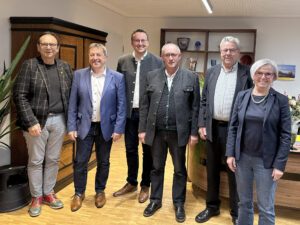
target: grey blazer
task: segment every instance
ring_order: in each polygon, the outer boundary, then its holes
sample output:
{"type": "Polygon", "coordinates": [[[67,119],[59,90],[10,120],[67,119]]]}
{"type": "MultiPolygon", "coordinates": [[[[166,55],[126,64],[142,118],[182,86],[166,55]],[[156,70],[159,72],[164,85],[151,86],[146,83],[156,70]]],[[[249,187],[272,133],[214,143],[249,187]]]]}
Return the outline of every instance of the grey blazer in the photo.
{"type": "MultiPolygon", "coordinates": [[[[207,137],[208,140],[213,141],[212,132],[212,123],[214,108],[213,110],[214,102],[214,97],[216,84],[221,70],[221,64],[219,64],[206,71],[204,86],[202,92],[200,104],[199,116],[198,121],[198,127],[206,127],[207,137]]],[[[253,84],[251,79],[250,72],[248,67],[240,64],[238,64],[237,77],[236,89],[235,90],[233,102],[234,102],[238,92],[244,90],[251,88],[253,84]]],[[[231,110],[232,112],[233,105],[232,103],[231,110]]]]}
{"type": "MultiPolygon", "coordinates": [[[[128,54],[128,55],[123,56],[118,60],[117,71],[123,74],[125,78],[126,92],[127,107],[126,114],[127,112],[127,117],[130,118],[131,116],[134,92],[136,76],[137,63],[136,63],[135,59],[132,54],[128,54]]],[[[153,70],[163,67],[163,63],[162,63],[161,59],[152,54],[148,52],[147,53],[147,54],[143,60],[141,61],[140,72],[140,94],[139,92],[140,101],[141,103],[141,97],[143,92],[145,88],[145,80],[147,73],[153,70]]]]}
{"type": "MultiPolygon", "coordinates": [[[[185,146],[188,142],[190,135],[197,135],[197,121],[199,106],[200,91],[199,90],[199,81],[198,76],[187,70],[183,69],[179,69],[177,72],[178,79],[175,85],[173,86],[174,90],[176,117],[176,121],[178,137],[178,146],[185,146]]],[[[156,129],[156,117],[159,104],[166,80],[165,67],[148,73],[146,79],[146,88],[140,107],[140,115],[139,132],[146,132],[145,143],[149,145],[152,145],[156,129]]]]}
{"type": "MultiPolygon", "coordinates": [[[[264,120],[262,130],[263,128],[263,160],[265,169],[274,168],[281,170],[279,171],[284,171],[290,149],[291,135],[291,118],[288,101],[288,98],[271,88],[269,94],[266,106],[264,120]]],[[[243,128],[244,120],[247,107],[251,97],[250,97],[252,89],[250,89],[239,93],[235,102],[228,132],[228,136],[226,150],[226,156],[234,156],[238,162],[240,157],[242,140],[243,128]]]]}

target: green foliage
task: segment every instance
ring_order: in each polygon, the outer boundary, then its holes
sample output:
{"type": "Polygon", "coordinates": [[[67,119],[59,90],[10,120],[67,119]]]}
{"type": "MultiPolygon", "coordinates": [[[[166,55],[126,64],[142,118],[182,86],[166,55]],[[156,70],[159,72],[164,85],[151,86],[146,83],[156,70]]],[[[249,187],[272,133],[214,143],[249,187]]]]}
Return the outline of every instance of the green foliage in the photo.
{"type": "Polygon", "coordinates": [[[30,36],[29,36],[22,45],[18,52],[16,56],[12,61],[11,65],[6,69],[5,64],[4,62],[4,70],[2,74],[0,76],[0,140],[6,135],[11,132],[12,132],[11,128],[15,121],[13,121],[9,124],[5,126],[5,122],[6,116],[10,113],[11,105],[11,92],[16,78],[12,78],[11,76],[24,53],[28,45],[30,40],[30,36]]]}

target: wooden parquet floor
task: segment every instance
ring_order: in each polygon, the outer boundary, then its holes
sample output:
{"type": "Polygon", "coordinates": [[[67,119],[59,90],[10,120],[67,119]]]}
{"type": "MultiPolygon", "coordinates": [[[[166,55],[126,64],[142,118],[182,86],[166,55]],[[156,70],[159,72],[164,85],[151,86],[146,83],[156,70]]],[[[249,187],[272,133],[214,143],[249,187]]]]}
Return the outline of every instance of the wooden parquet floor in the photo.
{"type": "MultiPolygon", "coordinates": [[[[124,143],[125,142],[121,141],[114,144],[112,149],[111,156],[110,174],[106,190],[107,202],[103,208],[99,209],[94,206],[94,181],[95,169],[91,170],[88,175],[88,182],[86,194],[86,198],[81,209],[76,212],[71,212],[70,207],[71,197],[74,192],[73,183],[69,185],[59,192],[58,197],[65,203],[65,208],[58,210],[54,210],[45,205],[43,206],[41,216],[32,219],[27,212],[27,207],[12,212],[0,214],[0,225],[149,225],[167,225],[178,224],[175,220],[171,194],[173,167],[169,155],[167,163],[165,174],[163,205],[161,209],[152,217],[146,218],[143,215],[143,209],[147,206],[148,202],[141,204],[137,201],[138,192],[115,198],[111,194],[124,185],[127,173],[124,143]]],[[[198,191],[193,188],[191,183],[187,183],[187,195],[185,208],[186,210],[186,221],[182,224],[197,224],[194,219],[198,212],[205,208],[205,193],[198,191]]],[[[300,225],[300,211],[286,208],[276,208],[277,216],[276,225],[300,225]]],[[[231,219],[228,210],[228,203],[225,198],[222,202],[221,215],[213,218],[204,224],[208,225],[231,225],[231,219]]],[[[254,217],[257,225],[257,213],[254,217]]]]}

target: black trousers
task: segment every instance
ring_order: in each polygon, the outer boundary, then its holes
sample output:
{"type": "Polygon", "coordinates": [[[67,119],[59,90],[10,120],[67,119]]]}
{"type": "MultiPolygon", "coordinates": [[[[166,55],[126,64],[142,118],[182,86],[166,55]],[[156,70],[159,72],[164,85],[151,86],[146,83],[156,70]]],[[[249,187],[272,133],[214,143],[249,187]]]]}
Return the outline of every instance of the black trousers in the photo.
{"type": "Polygon", "coordinates": [[[169,149],[173,164],[174,168],[173,180],[172,193],[173,204],[176,206],[184,205],[186,196],[186,189],[187,173],[185,164],[186,158],[185,156],[186,152],[186,146],[180,147],[178,145],[177,131],[156,131],[156,133],[151,150],[153,159],[153,169],[151,173],[151,190],[150,201],[152,202],[161,203],[163,194],[165,164],[167,156],[168,150],[169,149]]]}
{"type": "MultiPolygon", "coordinates": [[[[138,147],[139,143],[138,134],[139,118],[139,114],[138,110],[133,110],[132,112],[131,119],[127,118],[125,130],[125,140],[126,154],[128,170],[127,182],[135,186],[138,184],[137,178],[138,174],[139,164],[138,147]]],[[[143,155],[143,164],[142,179],[140,185],[150,187],[150,175],[152,168],[152,164],[151,147],[142,143],[143,155]]]]}
{"type": "Polygon", "coordinates": [[[221,202],[219,198],[220,178],[220,174],[221,168],[225,166],[228,175],[229,193],[230,213],[233,218],[237,218],[238,214],[238,197],[236,185],[235,174],[229,169],[227,165],[225,156],[226,148],[227,134],[228,124],[224,123],[220,123],[214,120],[213,119],[212,132],[213,138],[213,142],[209,141],[206,142],[207,150],[207,191],[206,202],[207,208],[215,209],[215,210],[219,209],[221,202]]]}

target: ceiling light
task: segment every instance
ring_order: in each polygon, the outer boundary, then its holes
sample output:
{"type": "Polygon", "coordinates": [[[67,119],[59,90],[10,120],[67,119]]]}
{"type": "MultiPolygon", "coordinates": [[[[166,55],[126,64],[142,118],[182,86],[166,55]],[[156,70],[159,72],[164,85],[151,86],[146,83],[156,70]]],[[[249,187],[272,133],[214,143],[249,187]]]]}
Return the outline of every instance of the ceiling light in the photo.
{"type": "Polygon", "coordinates": [[[203,3],[206,9],[209,14],[212,14],[212,7],[209,1],[210,0],[202,0],[203,3]]]}

